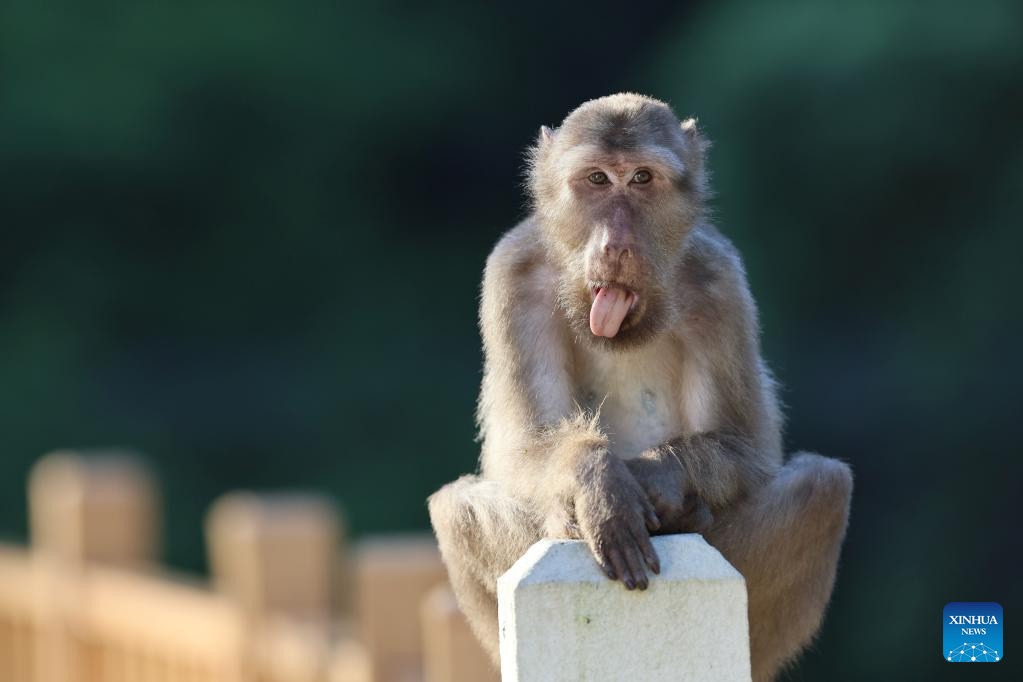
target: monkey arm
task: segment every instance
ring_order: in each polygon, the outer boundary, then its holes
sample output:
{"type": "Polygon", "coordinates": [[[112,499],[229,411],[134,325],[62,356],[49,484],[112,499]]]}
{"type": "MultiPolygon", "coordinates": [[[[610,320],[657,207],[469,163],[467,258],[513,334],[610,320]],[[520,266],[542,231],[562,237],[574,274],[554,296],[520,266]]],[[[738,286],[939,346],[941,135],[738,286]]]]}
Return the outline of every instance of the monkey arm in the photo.
{"type": "Polygon", "coordinates": [[[706,503],[712,511],[717,511],[746,496],[768,482],[780,467],[781,456],[771,412],[759,405],[760,387],[751,395],[745,396],[745,410],[725,409],[725,413],[744,414],[741,425],[732,424],[720,428],[676,436],[643,453],[637,458],[628,462],[630,469],[650,497],[663,522],[677,523],[683,506],[692,505],[694,496],[706,503]]]}
{"type": "Polygon", "coordinates": [[[682,495],[695,496],[707,503],[711,510],[719,510],[746,496],[768,482],[778,469],[777,464],[760,452],[752,439],[741,435],[718,432],[679,436],[643,454],[642,459],[653,464],[655,471],[651,476],[659,480],[677,481],[681,473],[682,495]]]}
{"type": "Polygon", "coordinates": [[[656,476],[676,482],[681,474],[682,495],[699,497],[715,512],[746,496],[769,481],[781,465],[780,432],[772,378],[760,364],[758,350],[751,344],[747,348],[728,356],[726,348],[719,347],[719,358],[726,367],[743,367],[740,375],[731,379],[720,374],[713,380],[716,408],[710,422],[697,432],[680,434],[641,455],[656,476]]]}
{"type": "Polygon", "coordinates": [[[503,237],[488,259],[483,278],[480,312],[480,327],[484,345],[484,375],[476,413],[483,444],[481,462],[483,476],[503,481],[514,496],[535,502],[542,513],[550,514],[569,503],[587,460],[607,452],[608,440],[594,420],[584,418],[573,400],[569,369],[569,331],[554,309],[559,274],[544,259],[533,219],[527,219],[503,237]]]}
{"type": "Polygon", "coordinates": [[[651,503],[623,461],[610,452],[608,439],[594,417],[583,414],[572,398],[568,327],[556,310],[557,273],[541,255],[532,220],[528,220],[506,235],[491,254],[484,274],[480,318],[485,354],[484,373],[477,413],[483,445],[481,460],[482,476],[500,481],[511,495],[526,502],[550,536],[585,538],[602,570],[611,578],[620,578],[629,589],[648,586],[645,567],[656,573],[660,568],[647,531],[660,527],[651,503]]]}
{"type": "Polygon", "coordinates": [[[674,438],[625,462],[651,501],[664,532],[700,532],[712,522],[714,513],[751,493],[770,480],[777,468],[769,459],[760,455],[748,438],[720,433],[703,433],[674,438]]]}
{"type": "Polygon", "coordinates": [[[680,390],[681,410],[690,412],[691,432],[682,433],[645,453],[632,469],[646,489],[668,494],[681,484],[683,496],[698,496],[713,510],[720,510],[765,484],[781,466],[780,416],[774,380],[761,358],[756,308],[739,254],[723,235],[708,229],[695,234],[692,247],[685,264],[678,294],[686,309],[679,333],[685,341],[685,365],[693,375],[680,390]]]}

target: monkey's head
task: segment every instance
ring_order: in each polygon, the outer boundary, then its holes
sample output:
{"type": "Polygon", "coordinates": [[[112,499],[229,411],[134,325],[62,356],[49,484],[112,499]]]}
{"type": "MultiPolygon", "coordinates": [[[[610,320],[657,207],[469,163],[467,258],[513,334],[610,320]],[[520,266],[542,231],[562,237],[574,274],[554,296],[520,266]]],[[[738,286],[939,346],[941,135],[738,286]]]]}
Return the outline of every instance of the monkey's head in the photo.
{"type": "Polygon", "coordinates": [[[702,213],[707,190],[702,161],[707,145],[698,133],[694,119],[680,121],[666,103],[634,94],[616,94],[587,102],[571,113],[556,131],[542,126],[537,145],[529,151],[528,186],[550,259],[560,269],[559,304],[577,334],[609,348],[622,349],[650,340],[674,315],[676,302],[670,293],[677,278],[689,232],[702,213]]]}

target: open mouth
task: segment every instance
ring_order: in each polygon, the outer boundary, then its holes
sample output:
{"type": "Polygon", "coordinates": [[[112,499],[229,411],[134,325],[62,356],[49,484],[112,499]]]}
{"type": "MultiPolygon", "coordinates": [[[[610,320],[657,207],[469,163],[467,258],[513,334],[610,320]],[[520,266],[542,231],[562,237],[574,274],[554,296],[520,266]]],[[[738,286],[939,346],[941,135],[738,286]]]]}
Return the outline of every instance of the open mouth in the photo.
{"type": "Polygon", "coordinates": [[[609,338],[614,337],[620,330],[623,322],[628,314],[635,306],[638,300],[637,294],[624,286],[610,282],[591,283],[590,290],[593,297],[590,313],[590,330],[594,335],[609,338]]]}

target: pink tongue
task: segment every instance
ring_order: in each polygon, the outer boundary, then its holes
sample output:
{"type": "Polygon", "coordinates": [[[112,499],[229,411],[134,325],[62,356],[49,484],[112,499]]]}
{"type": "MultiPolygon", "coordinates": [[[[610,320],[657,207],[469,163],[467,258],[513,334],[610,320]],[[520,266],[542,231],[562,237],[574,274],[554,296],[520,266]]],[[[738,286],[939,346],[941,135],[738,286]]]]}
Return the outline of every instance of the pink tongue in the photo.
{"type": "Polygon", "coordinates": [[[617,334],[624,319],[632,306],[635,299],[634,295],[616,287],[602,287],[598,290],[591,307],[590,316],[590,329],[594,335],[605,337],[613,337],[617,334]]]}

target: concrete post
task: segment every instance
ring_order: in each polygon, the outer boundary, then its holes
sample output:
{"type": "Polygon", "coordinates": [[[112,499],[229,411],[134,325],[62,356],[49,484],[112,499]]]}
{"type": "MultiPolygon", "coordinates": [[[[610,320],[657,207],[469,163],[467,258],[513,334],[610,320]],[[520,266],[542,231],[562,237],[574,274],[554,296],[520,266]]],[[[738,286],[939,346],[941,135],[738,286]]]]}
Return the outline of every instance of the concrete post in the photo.
{"type": "Polygon", "coordinates": [[[652,541],[661,561],[661,574],[653,577],[647,591],[627,591],[620,581],[611,581],[601,573],[584,542],[543,540],[533,545],[519,561],[498,580],[499,612],[503,682],[530,682],[643,680],[647,682],[730,682],[751,680],[746,588],[743,577],[699,535],[656,536],[652,541]]]}

